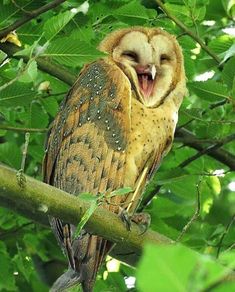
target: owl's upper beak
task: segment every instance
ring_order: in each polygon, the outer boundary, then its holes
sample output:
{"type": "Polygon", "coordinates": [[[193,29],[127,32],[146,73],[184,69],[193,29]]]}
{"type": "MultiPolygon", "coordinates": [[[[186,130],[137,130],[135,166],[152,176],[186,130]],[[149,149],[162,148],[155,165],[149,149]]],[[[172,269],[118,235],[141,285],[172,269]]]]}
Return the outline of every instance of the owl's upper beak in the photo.
{"type": "Polygon", "coordinates": [[[139,87],[141,94],[142,92],[143,97],[147,99],[152,95],[154,87],[157,70],[156,66],[154,64],[150,64],[148,65],[143,66],[141,65],[137,65],[135,68],[138,78],[139,83],[139,87]]]}

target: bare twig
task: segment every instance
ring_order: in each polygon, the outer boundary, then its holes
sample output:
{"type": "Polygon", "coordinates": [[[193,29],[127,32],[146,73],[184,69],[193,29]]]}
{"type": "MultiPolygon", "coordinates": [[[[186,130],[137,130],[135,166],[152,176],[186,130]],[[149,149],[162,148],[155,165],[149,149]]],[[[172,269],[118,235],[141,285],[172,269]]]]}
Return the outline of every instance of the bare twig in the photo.
{"type": "Polygon", "coordinates": [[[217,255],[216,253],[216,258],[219,258],[220,253],[222,246],[223,241],[225,237],[228,233],[231,227],[235,221],[235,214],[234,214],[231,219],[227,225],[225,230],[221,236],[220,240],[218,244],[217,255]]]}
{"type": "MultiPolygon", "coordinates": [[[[194,160],[201,156],[206,154],[210,156],[224,164],[228,166],[231,170],[235,170],[235,156],[231,153],[226,150],[222,149],[219,149],[221,146],[234,140],[234,134],[228,136],[217,144],[210,146],[206,148],[203,147],[194,134],[193,134],[189,131],[183,128],[181,129],[177,129],[176,133],[176,137],[178,137],[182,139],[182,143],[185,145],[200,151],[200,155],[198,153],[194,156],[199,155],[199,156],[194,158],[194,160]]],[[[185,162],[184,163],[181,167],[189,164],[185,162]]],[[[191,157],[190,160],[192,159],[191,157]]]]}
{"type": "Polygon", "coordinates": [[[199,180],[198,184],[196,186],[197,191],[196,192],[197,197],[196,198],[196,203],[197,203],[195,211],[192,217],[191,218],[183,228],[181,232],[178,237],[177,236],[176,242],[179,242],[191,226],[197,219],[199,217],[200,213],[201,206],[200,193],[200,188],[201,180],[199,180]]]}
{"type": "Polygon", "coordinates": [[[0,125],[0,129],[3,130],[11,131],[20,132],[46,132],[49,130],[46,128],[22,128],[10,126],[4,125],[0,125]]]}
{"type": "Polygon", "coordinates": [[[215,288],[220,286],[224,284],[225,283],[231,282],[235,282],[235,273],[233,272],[229,272],[229,273],[217,280],[208,287],[205,289],[201,290],[201,292],[211,292],[215,291],[215,288]]]}
{"type": "Polygon", "coordinates": [[[25,141],[22,153],[22,157],[21,166],[22,171],[24,171],[25,167],[25,165],[27,153],[29,142],[30,134],[31,133],[27,132],[25,134],[25,141]]]}
{"type": "Polygon", "coordinates": [[[169,12],[164,5],[160,0],[156,0],[156,2],[158,5],[168,17],[169,18],[172,20],[186,33],[198,43],[205,52],[209,55],[219,64],[220,64],[220,60],[218,56],[212,51],[209,48],[203,41],[201,38],[200,38],[186,27],[180,20],[169,12]]]}
{"type": "Polygon", "coordinates": [[[31,226],[29,225],[33,225],[36,223],[32,222],[28,222],[24,224],[14,229],[13,229],[0,233],[0,239],[2,240],[7,237],[8,237],[8,236],[12,238],[13,236],[14,234],[14,236],[20,232],[20,231],[26,227],[31,226]]]}
{"type": "Polygon", "coordinates": [[[232,134],[222,139],[217,143],[213,145],[208,146],[210,147],[205,148],[196,154],[190,157],[184,161],[178,166],[180,167],[184,167],[186,166],[195,160],[206,154],[207,154],[212,151],[217,149],[226,144],[234,140],[235,140],[235,134],[232,134]]]}
{"type": "Polygon", "coordinates": [[[35,18],[41,14],[46,12],[51,9],[56,7],[62,3],[66,1],[67,0],[55,0],[35,10],[29,12],[23,17],[7,27],[7,28],[0,30],[0,39],[2,38],[11,32],[20,27],[24,24],[35,18]]]}

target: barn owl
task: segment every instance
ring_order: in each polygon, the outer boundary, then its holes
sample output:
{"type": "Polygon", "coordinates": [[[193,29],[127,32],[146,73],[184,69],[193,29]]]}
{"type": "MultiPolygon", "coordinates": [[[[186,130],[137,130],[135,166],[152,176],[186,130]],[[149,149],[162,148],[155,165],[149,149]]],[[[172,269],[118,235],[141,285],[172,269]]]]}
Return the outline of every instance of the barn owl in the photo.
{"type": "MultiPolygon", "coordinates": [[[[111,204],[103,203],[102,207],[116,213],[120,212],[120,207],[133,216],[138,206],[145,184],[159,165],[162,158],[170,149],[177,121],[178,111],[186,91],[183,58],[181,49],[175,37],[160,29],[155,28],[133,27],[112,32],[99,44],[99,49],[108,54],[104,57],[84,66],[77,79],[65,98],[53,123],[48,138],[44,166],[44,181],[73,195],[77,195],[83,192],[89,192],[95,196],[100,193],[107,194],[122,187],[129,187],[134,191],[126,196],[113,196],[111,204]]],[[[80,282],[84,291],[92,292],[97,272],[103,260],[112,247],[112,243],[94,234],[90,234],[84,229],[77,238],[73,238],[74,226],[57,218],[51,218],[51,224],[58,240],[67,256],[69,264],[69,270],[55,282],[52,291],[61,291],[65,288],[80,282]]]]}

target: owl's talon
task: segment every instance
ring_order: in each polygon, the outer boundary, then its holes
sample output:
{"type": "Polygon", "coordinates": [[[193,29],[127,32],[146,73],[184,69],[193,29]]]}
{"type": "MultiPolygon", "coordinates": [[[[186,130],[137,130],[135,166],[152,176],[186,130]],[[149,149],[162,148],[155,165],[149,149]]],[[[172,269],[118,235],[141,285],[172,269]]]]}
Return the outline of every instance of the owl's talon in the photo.
{"type": "Polygon", "coordinates": [[[144,212],[140,213],[135,213],[135,214],[131,216],[131,221],[137,224],[141,230],[142,232],[139,234],[142,235],[147,231],[149,227],[151,222],[151,218],[149,214],[147,213],[143,213],[144,212]]]}
{"type": "Polygon", "coordinates": [[[25,187],[26,183],[26,178],[24,174],[23,169],[19,169],[21,170],[18,170],[16,174],[17,182],[20,187],[21,188],[23,189],[25,187]]]}

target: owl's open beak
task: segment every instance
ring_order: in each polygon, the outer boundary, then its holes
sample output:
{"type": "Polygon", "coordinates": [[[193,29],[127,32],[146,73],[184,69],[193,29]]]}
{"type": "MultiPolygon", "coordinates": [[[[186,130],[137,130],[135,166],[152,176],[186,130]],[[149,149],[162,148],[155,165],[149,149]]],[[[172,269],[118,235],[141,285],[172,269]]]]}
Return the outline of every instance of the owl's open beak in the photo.
{"type": "Polygon", "coordinates": [[[139,83],[139,87],[140,91],[145,99],[147,99],[152,95],[154,87],[155,79],[157,71],[155,65],[151,64],[152,65],[143,66],[139,65],[135,67],[138,78],[139,83]]]}

